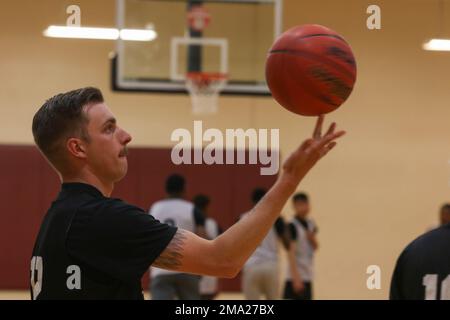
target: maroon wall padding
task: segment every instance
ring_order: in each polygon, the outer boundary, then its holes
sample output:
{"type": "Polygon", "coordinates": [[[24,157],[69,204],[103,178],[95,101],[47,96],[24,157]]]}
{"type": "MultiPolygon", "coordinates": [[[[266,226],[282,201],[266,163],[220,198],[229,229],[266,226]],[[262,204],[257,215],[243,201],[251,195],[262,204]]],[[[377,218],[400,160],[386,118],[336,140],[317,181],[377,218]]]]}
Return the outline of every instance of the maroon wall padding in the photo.
{"type": "MultiPolygon", "coordinates": [[[[34,146],[0,146],[0,166],[3,170],[0,186],[1,197],[0,206],[1,217],[0,232],[0,289],[27,289],[29,285],[29,265],[32,249],[42,218],[59,190],[59,178],[34,146]]],[[[165,197],[164,184],[166,177],[173,172],[185,175],[187,182],[186,198],[191,199],[196,193],[203,193],[211,197],[210,215],[215,218],[223,229],[230,227],[238,218],[240,214],[251,208],[250,193],[256,187],[271,187],[277,176],[260,176],[260,165],[174,165],[170,158],[171,149],[141,148],[131,148],[128,158],[129,168],[127,176],[116,186],[113,196],[139,206],[147,211],[153,202],[165,197]]],[[[221,289],[228,291],[240,291],[240,282],[238,277],[230,280],[221,279],[221,289]]],[[[143,284],[147,288],[148,280],[148,273],[143,278],[143,284]]]]}
{"type": "Polygon", "coordinates": [[[2,171],[0,182],[0,214],[1,218],[0,229],[0,289],[18,289],[29,288],[29,272],[32,247],[43,216],[59,188],[59,181],[58,177],[42,157],[36,148],[29,146],[0,146],[0,167],[2,171]]]}

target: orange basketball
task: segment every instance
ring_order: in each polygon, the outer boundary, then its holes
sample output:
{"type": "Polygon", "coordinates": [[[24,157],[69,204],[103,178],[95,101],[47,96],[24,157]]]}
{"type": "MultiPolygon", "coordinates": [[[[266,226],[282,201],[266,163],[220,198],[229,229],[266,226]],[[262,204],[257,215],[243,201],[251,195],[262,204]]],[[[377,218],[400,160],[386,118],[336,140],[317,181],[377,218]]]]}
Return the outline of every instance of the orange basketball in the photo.
{"type": "Polygon", "coordinates": [[[350,46],[341,36],[331,29],[318,25],[305,25],[292,28],[281,35],[274,43],[269,53],[266,63],[266,79],[271,92],[275,100],[285,108],[297,114],[308,116],[315,116],[328,113],[336,109],[344,103],[351,93],[356,79],[356,63],[350,46]]]}

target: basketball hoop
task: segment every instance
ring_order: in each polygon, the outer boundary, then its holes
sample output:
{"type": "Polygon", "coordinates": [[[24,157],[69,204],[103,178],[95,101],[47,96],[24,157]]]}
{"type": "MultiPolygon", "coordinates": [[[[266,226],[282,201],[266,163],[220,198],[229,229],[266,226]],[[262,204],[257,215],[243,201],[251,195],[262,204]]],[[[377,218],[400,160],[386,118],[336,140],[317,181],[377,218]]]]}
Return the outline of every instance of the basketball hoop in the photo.
{"type": "Polygon", "coordinates": [[[220,73],[194,72],[189,72],[186,76],[186,88],[191,96],[192,110],[194,114],[210,114],[218,112],[218,96],[221,90],[225,87],[228,78],[226,74],[220,73]]]}

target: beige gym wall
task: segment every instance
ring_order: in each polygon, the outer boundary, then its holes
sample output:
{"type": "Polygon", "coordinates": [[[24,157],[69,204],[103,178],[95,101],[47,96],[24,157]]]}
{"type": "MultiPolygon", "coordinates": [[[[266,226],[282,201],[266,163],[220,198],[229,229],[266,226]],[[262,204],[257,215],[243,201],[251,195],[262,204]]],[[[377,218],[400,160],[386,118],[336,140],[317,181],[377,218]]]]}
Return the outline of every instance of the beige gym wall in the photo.
{"type": "MultiPolygon", "coordinates": [[[[300,187],[311,195],[313,208],[312,215],[318,223],[321,247],[317,255],[316,297],[320,299],[387,299],[391,273],[397,256],[405,245],[437,221],[437,209],[448,197],[450,174],[449,124],[450,110],[448,106],[450,83],[446,80],[450,66],[450,53],[424,52],[421,43],[438,32],[437,1],[425,0],[368,1],[364,0],[307,0],[285,0],[285,28],[304,23],[317,23],[327,25],[342,34],[352,46],[358,63],[358,80],[353,94],[345,105],[326,119],[338,122],[348,133],[335,150],[314,169],[300,187]],[[382,11],[382,30],[369,31],[366,27],[366,9],[371,4],[378,4],[382,11]],[[367,290],[366,285],[366,268],[370,265],[379,265],[382,272],[381,290],[367,290]]],[[[112,41],[45,39],[41,33],[49,24],[65,24],[67,6],[76,3],[82,7],[82,25],[97,26],[114,26],[114,0],[65,1],[57,0],[23,0],[4,2],[0,14],[0,35],[2,46],[0,53],[0,144],[32,144],[30,128],[32,116],[45,99],[56,93],[87,85],[99,86],[104,92],[108,103],[124,128],[128,129],[134,138],[132,146],[171,146],[170,135],[175,128],[192,128],[194,118],[190,112],[190,102],[186,96],[174,95],[113,93],[109,88],[110,75],[108,54],[115,49],[112,41]]],[[[226,128],[280,128],[281,149],[283,157],[310,133],[315,119],[296,116],[284,110],[269,98],[225,97],[220,99],[220,114],[202,118],[205,127],[226,128]]],[[[284,214],[290,214],[291,208],[287,205],[284,214]]]]}

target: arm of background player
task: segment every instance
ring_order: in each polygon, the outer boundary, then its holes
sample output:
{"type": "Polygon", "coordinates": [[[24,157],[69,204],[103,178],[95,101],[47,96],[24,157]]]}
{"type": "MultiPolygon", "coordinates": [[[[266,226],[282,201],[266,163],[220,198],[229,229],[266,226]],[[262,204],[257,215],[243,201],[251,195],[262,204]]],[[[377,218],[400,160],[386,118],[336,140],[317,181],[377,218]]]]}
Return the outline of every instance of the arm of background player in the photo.
{"type": "Polygon", "coordinates": [[[282,172],[274,185],[248,215],[245,219],[240,220],[221,235],[213,240],[202,239],[194,234],[183,230],[179,230],[167,247],[155,261],[154,266],[171,270],[176,270],[189,273],[212,275],[222,277],[235,277],[246,261],[264,238],[276,220],[286,202],[304,177],[315,164],[336,145],[335,140],[343,135],[343,131],[335,132],[335,122],[331,126],[323,137],[321,132],[324,116],[319,116],[312,138],[306,140],[284,162],[282,172]],[[208,259],[199,259],[199,256],[208,257],[208,259]]]}
{"type": "Polygon", "coordinates": [[[304,287],[303,281],[297,267],[296,256],[296,244],[293,240],[290,244],[288,254],[288,262],[290,270],[292,281],[293,288],[296,293],[303,291],[304,287]]]}
{"type": "Polygon", "coordinates": [[[312,246],[313,250],[315,251],[319,248],[319,244],[317,240],[316,233],[308,230],[307,232],[307,236],[308,240],[312,246]]]}
{"type": "Polygon", "coordinates": [[[290,270],[292,281],[293,288],[296,293],[300,293],[304,288],[303,280],[298,270],[297,263],[296,259],[297,233],[295,226],[291,223],[287,224],[285,235],[290,243],[288,251],[288,265],[290,270]]]}
{"type": "Polygon", "coordinates": [[[205,217],[202,212],[198,209],[194,207],[193,212],[194,216],[195,228],[195,234],[196,234],[200,237],[207,239],[208,239],[208,237],[205,226],[205,217]]]}

